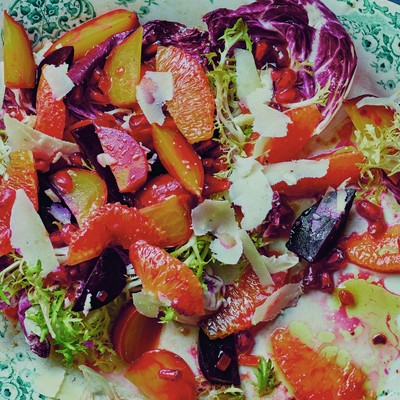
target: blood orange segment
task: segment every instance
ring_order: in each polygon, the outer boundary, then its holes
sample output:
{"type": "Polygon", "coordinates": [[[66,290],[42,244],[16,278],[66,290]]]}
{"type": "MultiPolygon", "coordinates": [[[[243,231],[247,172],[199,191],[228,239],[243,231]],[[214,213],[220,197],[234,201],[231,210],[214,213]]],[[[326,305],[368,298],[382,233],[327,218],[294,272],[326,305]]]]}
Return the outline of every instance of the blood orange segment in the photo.
{"type": "Polygon", "coordinates": [[[38,179],[32,152],[28,150],[18,150],[10,153],[10,162],[7,164],[6,173],[7,178],[2,180],[2,186],[14,189],[14,190],[23,189],[33,204],[36,210],[38,209],[38,179]]]}
{"type": "Polygon", "coordinates": [[[268,141],[266,148],[269,152],[267,158],[269,163],[273,163],[285,161],[290,161],[298,158],[304,145],[311,136],[315,129],[322,120],[322,116],[315,104],[310,106],[302,107],[293,110],[289,110],[287,114],[291,119],[292,123],[288,125],[288,131],[286,136],[281,138],[272,138],[268,141]]]}
{"type": "Polygon", "coordinates": [[[188,316],[200,315],[204,315],[204,301],[202,293],[202,287],[198,279],[189,267],[169,254],[165,250],[149,244],[142,240],[132,245],[130,249],[130,259],[134,267],[136,273],[141,280],[144,292],[153,294],[155,298],[164,297],[171,302],[171,306],[181,314],[188,316]]]}
{"type": "Polygon", "coordinates": [[[338,364],[334,358],[328,358],[304,344],[300,339],[292,335],[289,330],[280,328],[273,333],[271,341],[274,359],[284,375],[286,379],[293,387],[294,395],[297,400],[353,400],[357,399],[361,400],[369,397],[364,387],[366,377],[360,368],[349,362],[344,368],[338,364]]]}
{"type": "Polygon", "coordinates": [[[398,247],[398,239],[400,236],[400,224],[390,226],[380,237],[374,236],[367,232],[360,234],[353,234],[343,243],[350,261],[360,266],[379,272],[400,272],[400,253],[398,247]]]}
{"type": "Polygon", "coordinates": [[[10,220],[12,207],[14,203],[15,197],[15,191],[9,188],[5,188],[0,191],[0,257],[9,253],[13,250],[10,242],[11,235],[10,226],[10,220]]]}
{"type": "Polygon", "coordinates": [[[361,169],[360,165],[365,161],[364,156],[358,151],[352,148],[344,148],[315,158],[315,160],[329,160],[329,165],[328,170],[325,176],[318,178],[302,178],[294,185],[289,185],[283,181],[273,185],[273,189],[288,196],[297,197],[304,197],[313,196],[317,193],[323,193],[330,187],[336,188],[342,183],[347,180],[348,185],[357,183],[360,178],[361,169]]]}
{"type": "Polygon", "coordinates": [[[267,296],[257,276],[254,272],[252,268],[248,268],[242,276],[237,284],[226,285],[226,295],[227,305],[220,308],[217,312],[206,318],[202,322],[202,328],[211,339],[222,338],[232,333],[247,329],[252,326],[252,318],[256,308],[263,303],[267,296]]]}
{"type": "Polygon", "coordinates": [[[156,70],[162,72],[172,72],[174,83],[174,94],[173,99],[167,102],[167,107],[177,126],[180,131],[190,143],[194,143],[209,139],[213,136],[214,126],[214,110],[215,112],[214,97],[210,88],[207,76],[200,64],[190,55],[179,49],[172,46],[167,47],[159,46],[156,55],[156,70]]]}
{"type": "Polygon", "coordinates": [[[93,258],[97,256],[110,244],[118,244],[127,250],[135,242],[140,239],[144,239],[150,243],[158,244],[160,240],[160,234],[159,230],[152,221],[135,209],[116,203],[111,204],[107,204],[95,210],[90,216],[86,218],[80,229],[76,231],[71,235],[68,261],[68,265],[74,265],[93,258]]]}
{"type": "Polygon", "coordinates": [[[36,106],[37,116],[35,125],[35,129],[41,132],[61,140],[63,137],[66,119],[66,107],[63,100],[54,99],[52,90],[43,73],[40,78],[37,93],[37,99],[36,106]]]}

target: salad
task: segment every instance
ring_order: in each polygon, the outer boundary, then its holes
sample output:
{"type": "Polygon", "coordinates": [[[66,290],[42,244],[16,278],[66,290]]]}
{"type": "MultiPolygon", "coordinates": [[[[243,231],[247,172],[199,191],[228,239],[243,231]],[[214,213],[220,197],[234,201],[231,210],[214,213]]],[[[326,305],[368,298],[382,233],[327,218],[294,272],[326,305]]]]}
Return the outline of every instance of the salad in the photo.
{"type": "Polygon", "coordinates": [[[25,28],[4,11],[4,82],[1,86],[0,197],[0,308],[9,321],[18,321],[32,352],[43,358],[54,358],[69,368],[82,370],[84,378],[109,398],[192,399],[200,398],[343,399],[373,399],[384,392],[385,367],[397,360],[399,300],[386,283],[386,277],[399,272],[399,150],[400,120],[398,95],[382,99],[367,94],[354,98],[348,97],[357,66],[357,53],[350,37],[333,12],[318,0],[260,0],[234,10],[219,8],[202,16],[206,28],[189,28],[178,22],[154,20],[142,24],[134,12],[117,9],[101,15],[32,50],[25,28]]]}

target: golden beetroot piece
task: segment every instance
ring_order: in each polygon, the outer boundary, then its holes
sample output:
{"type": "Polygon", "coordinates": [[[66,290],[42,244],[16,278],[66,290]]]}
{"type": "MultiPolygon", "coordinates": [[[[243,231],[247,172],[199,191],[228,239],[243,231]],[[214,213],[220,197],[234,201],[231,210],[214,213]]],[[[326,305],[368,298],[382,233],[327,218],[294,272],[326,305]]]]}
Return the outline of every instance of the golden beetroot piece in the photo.
{"type": "Polygon", "coordinates": [[[61,38],[54,42],[53,44],[45,54],[47,56],[59,47],[70,46],[74,46],[74,62],[84,56],[88,50],[101,43],[111,36],[118,33],[134,29],[140,25],[136,13],[127,10],[117,9],[101,15],[80,25],[64,34],[61,38]]]}
{"type": "Polygon", "coordinates": [[[33,88],[35,84],[36,65],[35,64],[29,39],[22,25],[13,20],[5,11],[4,14],[4,77],[6,87],[13,89],[20,88],[33,88]]]}
{"type": "Polygon", "coordinates": [[[136,31],[116,47],[112,51],[108,57],[104,67],[104,74],[101,87],[104,92],[108,97],[110,103],[118,107],[132,107],[136,101],[136,87],[140,80],[141,60],[143,28],[139,27],[136,31]]]}

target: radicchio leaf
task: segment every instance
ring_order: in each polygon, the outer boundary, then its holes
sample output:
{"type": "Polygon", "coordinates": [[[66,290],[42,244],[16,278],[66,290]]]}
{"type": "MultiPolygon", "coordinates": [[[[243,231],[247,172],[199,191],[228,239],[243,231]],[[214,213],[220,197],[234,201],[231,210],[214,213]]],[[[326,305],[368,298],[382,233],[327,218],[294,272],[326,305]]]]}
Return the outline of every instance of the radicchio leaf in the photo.
{"type": "Polygon", "coordinates": [[[219,39],[223,34],[226,28],[233,27],[237,20],[241,17],[248,27],[248,32],[256,50],[259,42],[265,44],[265,56],[257,56],[258,68],[264,67],[266,62],[279,67],[289,66],[297,70],[298,63],[311,62],[312,64],[299,72],[299,80],[296,85],[301,91],[303,96],[308,100],[316,94],[318,87],[323,88],[329,84],[329,93],[325,105],[319,105],[323,118],[318,128],[319,132],[328,123],[340,106],[343,99],[350,87],[357,63],[357,58],[351,38],[333,12],[329,9],[319,0],[261,0],[242,6],[235,10],[217,9],[205,15],[202,19],[207,23],[213,50],[219,50],[223,44],[219,39]],[[287,49],[289,60],[284,56],[287,49]]]}
{"type": "Polygon", "coordinates": [[[198,60],[202,65],[206,65],[206,58],[202,55],[209,53],[210,49],[209,37],[207,31],[202,31],[196,28],[188,28],[182,24],[174,22],[159,20],[154,20],[144,24],[143,40],[144,56],[148,58],[154,54],[150,50],[150,46],[154,44],[166,46],[172,46],[180,48],[198,60]]]}
{"type": "Polygon", "coordinates": [[[27,342],[32,352],[42,358],[47,358],[50,354],[50,342],[47,337],[42,341],[40,341],[40,337],[29,329],[26,323],[26,312],[32,307],[27,295],[23,293],[19,301],[18,306],[18,318],[20,323],[27,342]]]}

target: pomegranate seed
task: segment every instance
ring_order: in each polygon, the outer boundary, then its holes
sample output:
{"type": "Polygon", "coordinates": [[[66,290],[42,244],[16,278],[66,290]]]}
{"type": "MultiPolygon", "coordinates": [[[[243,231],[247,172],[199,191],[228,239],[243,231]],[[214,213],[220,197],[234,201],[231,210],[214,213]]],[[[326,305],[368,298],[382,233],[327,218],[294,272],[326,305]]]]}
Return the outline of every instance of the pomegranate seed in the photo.
{"type": "Polygon", "coordinates": [[[61,229],[61,236],[63,240],[66,244],[69,244],[71,239],[71,235],[77,230],[77,227],[75,225],[71,224],[65,224],[61,229]]]}
{"type": "Polygon", "coordinates": [[[380,334],[375,335],[372,340],[373,344],[376,345],[381,344],[383,345],[387,343],[387,339],[385,335],[380,333],[380,334]]]}
{"type": "Polygon", "coordinates": [[[225,171],[227,170],[228,166],[228,165],[225,158],[221,158],[221,157],[215,160],[214,159],[213,165],[216,172],[225,171]]]}
{"type": "Polygon", "coordinates": [[[68,268],[68,273],[70,278],[75,279],[79,277],[81,272],[79,267],[77,266],[73,266],[68,268]]]}
{"type": "Polygon", "coordinates": [[[218,361],[215,367],[221,371],[225,371],[229,366],[231,362],[231,358],[227,355],[224,353],[222,353],[222,354],[218,361]]]}
{"type": "Polygon", "coordinates": [[[271,72],[271,78],[273,82],[274,80],[274,82],[278,80],[279,80],[279,79],[282,75],[283,70],[276,70],[276,69],[271,72]]]}
{"type": "Polygon", "coordinates": [[[301,94],[299,89],[297,88],[289,88],[287,89],[279,90],[275,93],[275,97],[276,101],[280,104],[287,104],[296,102],[300,100],[301,98],[301,94]]]}
{"type": "Polygon", "coordinates": [[[255,344],[255,340],[253,334],[247,330],[246,330],[238,332],[235,336],[235,341],[237,352],[241,354],[250,354],[253,349],[255,344]]]}
{"type": "Polygon", "coordinates": [[[216,142],[211,139],[209,139],[204,141],[203,141],[195,145],[195,150],[197,154],[201,155],[216,147],[218,147],[217,146],[216,142]]]}
{"type": "Polygon", "coordinates": [[[73,181],[71,177],[68,173],[68,172],[64,170],[65,171],[60,171],[56,174],[54,175],[55,177],[55,183],[61,190],[63,194],[70,193],[73,189],[73,181]]]}
{"type": "Polygon", "coordinates": [[[211,169],[213,166],[213,162],[214,160],[210,158],[205,158],[201,160],[203,161],[202,162],[205,169],[211,169]]]}
{"type": "Polygon", "coordinates": [[[316,265],[310,264],[309,264],[305,270],[303,280],[303,284],[306,288],[311,289],[319,289],[321,281],[320,277],[320,273],[318,270],[316,265]]]}
{"type": "Polygon", "coordinates": [[[74,153],[69,156],[69,160],[72,165],[77,167],[81,167],[84,165],[84,161],[81,153],[74,153]]]}
{"type": "Polygon", "coordinates": [[[286,69],[283,69],[280,76],[277,80],[276,83],[276,87],[280,89],[285,89],[292,88],[296,82],[297,80],[297,74],[294,70],[289,68],[284,68],[286,69]]]}
{"type": "Polygon", "coordinates": [[[266,54],[269,50],[269,44],[267,40],[263,39],[262,39],[256,43],[255,50],[254,59],[255,57],[256,64],[263,66],[262,64],[265,63],[265,58],[266,54]]]}
{"type": "Polygon", "coordinates": [[[50,234],[49,237],[53,246],[53,247],[57,248],[64,247],[66,244],[63,239],[61,232],[62,231],[55,231],[50,234]]]}
{"type": "Polygon", "coordinates": [[[384,218],[382,208],[366,200],[361,200],[357,202],[356,201],[355,208],[359,215],[366,219],[370,221],[376,221],[381,220],[384,218]]]}
{"type": "Polygon", "coordinates": [[[171,381],[176,381],[180,379],[182,375],[182,373],[180,370],[174,369],[160,369],[158,372],[158,377],[161,379],[171,381]]]}
{"type": "Polygon", "coordinates": [[[336,270],[339,268],[340,264],[344,262],[345,260],[345,255],[343,250],[338,248],[335,248],[331,253],[325,263],[329,270],[336,270]]]}
{"type": "Polygon", "coordinates": [[[44,172],[44,173],[49,171],[50,167],[50,165],[47,161],[43,160],[40,159],[35,162],[35,166],[37,171],[44,172]]]}
{"type": "Polygon", "coordinates": [[[386,229],[386,225],[383,221],[379,220],[377,221],[375,221],[369,224],[368,229],[367,229],[370,234],[375,237],[379,237],[380,236],[384,233],[386,229]]]}
{"type": "Polygon", "coordinates": [[[334,290],[334,283],[332,278],[329,272],[322,272],[320,277],[321,279],[321,288],[319,288],[323,291],[330,293],[334,290]]]}
{"type": "Polygon", "coordinates": [[[353,294],[349,291],[345,289],[341,289],[340,291],[339,289],[338,295],[340,302],[345,306],[351,306],[355,304],[355,300],[353,294]]]}
{"type": "Polygon", "coordinates": [[[99,301],[103,302],[107,299],[108,295],[108,293],[106,291],[102,290],[100,291],[96,294],[96,297],[99,301]]]}
{"type": "Polygon", "coordinates": [[[281,44],[274,44],[272,47],[272,52],[274,56],[275,62],[277,67],[287,67],[289,64],[290,59],[286,46],[281,44]]]}

